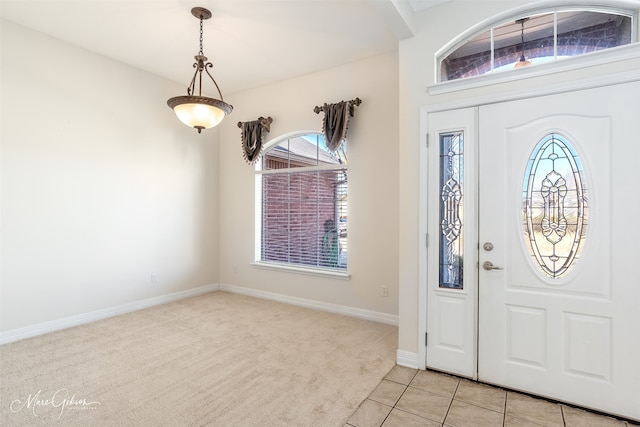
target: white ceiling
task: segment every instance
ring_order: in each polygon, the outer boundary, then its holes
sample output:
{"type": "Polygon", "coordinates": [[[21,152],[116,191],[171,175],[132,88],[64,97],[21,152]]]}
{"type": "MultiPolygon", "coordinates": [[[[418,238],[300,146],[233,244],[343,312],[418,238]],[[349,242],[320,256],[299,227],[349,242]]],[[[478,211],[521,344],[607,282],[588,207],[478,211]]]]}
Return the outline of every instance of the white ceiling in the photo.
{"type": "Polygon", "coordinates": [[[89,50],[161,76],[187,86],[193,74],[193,57],[199,50],[199,20],[191,16],[191,7],[201,6],[210,9],[214,17],[204,21],[204,53],[213,64],[212,72],[224,94],[292,78],[396,49],[400,39],[411,34],[412,15],[448,0],[0,0],[0,13],[3,18],[89,50]]]}

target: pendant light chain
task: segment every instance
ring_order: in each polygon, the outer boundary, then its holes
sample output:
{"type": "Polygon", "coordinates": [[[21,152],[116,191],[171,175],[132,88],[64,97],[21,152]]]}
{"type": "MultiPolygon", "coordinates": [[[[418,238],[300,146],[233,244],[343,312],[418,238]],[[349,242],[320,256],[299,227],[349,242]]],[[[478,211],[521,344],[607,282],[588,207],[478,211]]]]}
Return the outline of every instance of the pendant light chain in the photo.
{"type": "Polygon", "coordinates": [[[530,19],[529,17],[525,17],[514,21],[521,26],[521,33],[520,54],[520,58],[518,62],[515,67],[518,68],[526,65],[530,65],[531,61],[526,60],[525,52],[524,23],[530,19]]]}
{"type": "Polygon", "coordinates": [[[521,23],[521,55],[523,59],[524,57],[524,45],[525,47],[524,40],[524,20],[522,20],[521,23]]]}
{"type": "Polygon", "coordinates": [[[200,33],[199,44],[200,48],[199,55],[203,55],[203,18],[201,14],[200,19],[200,33]]]}

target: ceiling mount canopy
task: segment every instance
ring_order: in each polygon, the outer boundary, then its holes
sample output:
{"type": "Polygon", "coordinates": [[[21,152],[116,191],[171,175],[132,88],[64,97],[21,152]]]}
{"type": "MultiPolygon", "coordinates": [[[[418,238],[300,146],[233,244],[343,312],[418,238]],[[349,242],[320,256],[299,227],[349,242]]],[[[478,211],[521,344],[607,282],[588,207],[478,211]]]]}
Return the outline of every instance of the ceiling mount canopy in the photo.
{"type": "Polygon", "coordinates": [[[170,98],[167,102],[168,106],[173,109],[180,120],[185,124],[198,130],[198,134],[204,129],[210,128],[219,124],[224,118],[224,117],[232,112],[233,108],[230,104],[224,102],[222,94],[218,85],[208,69],[213,67],[212,63],[208,62],[208,58],[203,54],[203,20],[211,18],[212,14],[209,10],[201,7],[194,7],[191,11],[192,15],[200,20],[200,49],[198,53],[195,57],[196,63],[192,64],[196,70],[190,83],[187,89],[187,95],[170,98]],[[203,70],[208,75],[217,89],[220,99],[202,96],[202,86],[203,70]],[[195,92],[197,84],[197,96],[195,92]]]}

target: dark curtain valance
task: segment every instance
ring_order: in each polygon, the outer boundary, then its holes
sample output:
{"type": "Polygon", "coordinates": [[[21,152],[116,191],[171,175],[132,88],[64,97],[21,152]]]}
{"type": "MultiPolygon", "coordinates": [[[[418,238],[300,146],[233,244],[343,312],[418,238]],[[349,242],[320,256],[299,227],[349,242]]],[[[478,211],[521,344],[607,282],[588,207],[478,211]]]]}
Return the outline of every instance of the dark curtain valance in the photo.
{"type": "Polygon", "coordinates": [[[349,120],[354,114],[354,106],[360,105],[362,101],[357,98],[349,101],[343,101],[333,104],[326,104],[322,107],[315,106],[314,110],[317,114],[324,110],[325,115],[322,128],[327,147],[330,151],[335,152],[346,138],[349,124],[349,120]]]}
{"type": "Polygon", "coordinates": [[[244,159],[248,164],[253,165],[259,158],[262,152],[264,137],[264,133],[270,131],[270,125],[273,120],[271,117],[266,118],[260,117],[259,119],[247,122],[238,122],[238,127],[241,128],[241,139],[244,159]]]}

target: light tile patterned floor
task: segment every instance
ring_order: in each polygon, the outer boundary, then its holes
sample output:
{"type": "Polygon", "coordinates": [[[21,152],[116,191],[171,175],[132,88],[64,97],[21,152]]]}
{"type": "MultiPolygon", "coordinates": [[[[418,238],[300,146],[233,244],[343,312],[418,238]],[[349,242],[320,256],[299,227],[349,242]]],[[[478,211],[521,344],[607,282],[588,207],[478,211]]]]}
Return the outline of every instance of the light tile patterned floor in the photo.
{"type": "Polygon", "coordinates": [[[538,427],[640,427],[640,425],[587,411],[487,385],[433,371],[420,371],[396,365],[350,418],[345,426],[364,427],[382,426],[387,427],[538,427]]]}

